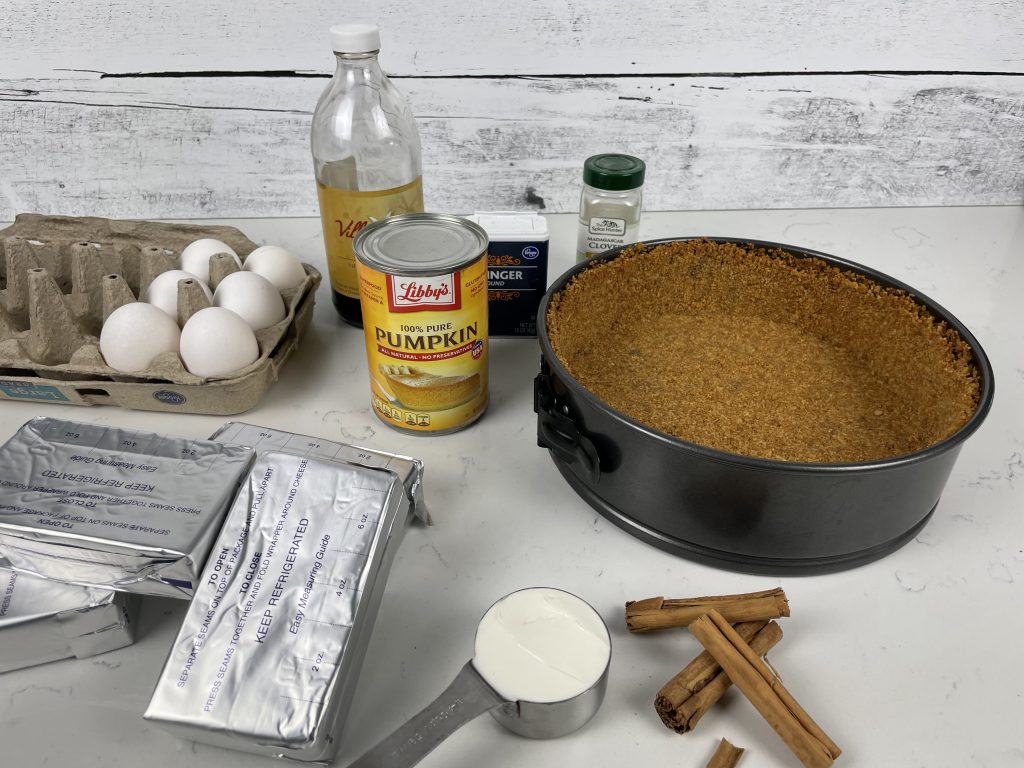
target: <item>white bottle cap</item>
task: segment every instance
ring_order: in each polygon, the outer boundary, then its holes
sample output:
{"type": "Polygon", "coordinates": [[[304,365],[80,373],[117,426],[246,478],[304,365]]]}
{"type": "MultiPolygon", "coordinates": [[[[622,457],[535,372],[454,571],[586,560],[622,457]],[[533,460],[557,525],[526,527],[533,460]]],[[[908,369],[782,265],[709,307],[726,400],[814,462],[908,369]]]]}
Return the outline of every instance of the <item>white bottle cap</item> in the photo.
{"type": "Polygon", "coordinates": [[[350,23],[332,26],[330,32],[333,51],[339,53],[361,53],[380,50],[380,31],[378,25],[361,23],[350,23]]]}

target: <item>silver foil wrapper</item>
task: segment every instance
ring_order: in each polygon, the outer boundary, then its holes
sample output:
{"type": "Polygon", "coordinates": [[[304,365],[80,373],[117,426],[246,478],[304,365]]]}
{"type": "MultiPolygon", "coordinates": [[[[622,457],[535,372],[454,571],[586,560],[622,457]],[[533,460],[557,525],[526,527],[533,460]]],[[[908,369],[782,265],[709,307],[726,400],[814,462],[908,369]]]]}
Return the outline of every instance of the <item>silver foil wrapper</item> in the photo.
{"type": "Polygon", "coordinates": [[[371,469],[306,455],[269,451],[260,453],[227,518],[144,716],[185,738],[251,752],[308,761],[330,760],[338,748],[338,727],[347,713],[392,561],[412,512],[403,481],[392,471],[371,469]]]}
{"type": "Polygon", "coordinates": [[[190,598],[211,545],[240,482],[252,462],[253,451],[245,447],[48,418],[36,418],[25,424],[0,450],[0,566],[62,582],[138,593],[190,598]]]}
{"type": "Polygon", "coordinates": [[[108,590],[64,584],[0,568],[0,673],[72,657],[85,658],[132,644],[138,603],[137,597],[108,590]]]}
{"type": "Polygon", "coordinates": [[[289,432],[241,422],[227,422],[209,438],[219,442],[251,446],[260,454],[269,450],[319,457],[376,469],[393,470],[401,478],[414,515],[425,524],[430,524],[431,520],[423,495],[423,462],[416,458],[289,432]]]}

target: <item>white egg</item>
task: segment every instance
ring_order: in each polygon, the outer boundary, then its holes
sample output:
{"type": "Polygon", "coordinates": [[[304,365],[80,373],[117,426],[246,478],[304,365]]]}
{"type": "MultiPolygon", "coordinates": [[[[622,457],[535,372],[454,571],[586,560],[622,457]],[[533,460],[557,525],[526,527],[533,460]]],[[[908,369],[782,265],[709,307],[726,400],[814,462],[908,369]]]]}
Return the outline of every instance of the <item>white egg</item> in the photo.
{"type": "Polygon", "coordinates": [[[180,353],[187,370],[196,375],[204,377],[226,376],[255,362],[259,356],[258,344],[254,332],[244,320],[232,311],[219,307],[209,307],[194,314],[187,322],[181,332],[180,353]]]}
{"type": "Polygon", "coordinates": [[[305,270],[299,260],[284,248],[273,245],[266,245],[255,249],[246,257],[243,268],[262,276],[272,283],[281,292],[297,286],[302,283],[306,276],[305,270]]]}
{"type": "Polygon", "coordinates": [[[179,268],[197,275],[203,282],[208,284],[210,280],[209,261],[211,256],[220,253],[227,253],[234,257],[237,264],[241,268],[241,262],[233,249],[222,241],[211,238],[204,238],[192,242],[182,250],[179,259],[179,268]]]}
{"type": "Polygon", "coordinates": [[[276,324],[285,318],[286,312],[285,305],[277,288],[265,278],[253,272],[240,271],[230,274],[221,281],[214,294],[214,305],[236,312],[252,329],[257,330],[276,324]]]}
{"type": "Polygon", "coordinates": [[[212,304],[213,297],[211,292],[204,281],[194,274],[183,270],[169,270],[158,275],[150,284],[143,297],[146,302],[160,308],[177,322],[178,281],[189,279],[196,280],[212,304]]]}
{"type": "Polygon", "coordinates": [[[176,322],[160,309],[148,303],[135,302],[124,305],[112,312],[102,326],[99,343],[100,351],[107,365],[116,370],[128,373],[146,370],[157,355],[169,351],[178,352],[180,332],[176,322]]]}

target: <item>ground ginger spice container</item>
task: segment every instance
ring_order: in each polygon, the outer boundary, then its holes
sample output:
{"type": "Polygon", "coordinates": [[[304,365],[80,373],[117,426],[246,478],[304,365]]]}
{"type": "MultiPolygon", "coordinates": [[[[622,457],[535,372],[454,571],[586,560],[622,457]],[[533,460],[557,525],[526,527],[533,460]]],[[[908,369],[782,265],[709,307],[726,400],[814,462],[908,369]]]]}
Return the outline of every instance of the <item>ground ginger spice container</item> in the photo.
{"type": "Polygon", "coordinates": [[[482,415],[488,402],[487,359],[488,320],[487,235],[476,223],[448,214],[412,213],[385,218],[363,229],[354,240],[373,409],[385,423],[401,431],[420,434],[443,434],[465,428],[482,415]]]}

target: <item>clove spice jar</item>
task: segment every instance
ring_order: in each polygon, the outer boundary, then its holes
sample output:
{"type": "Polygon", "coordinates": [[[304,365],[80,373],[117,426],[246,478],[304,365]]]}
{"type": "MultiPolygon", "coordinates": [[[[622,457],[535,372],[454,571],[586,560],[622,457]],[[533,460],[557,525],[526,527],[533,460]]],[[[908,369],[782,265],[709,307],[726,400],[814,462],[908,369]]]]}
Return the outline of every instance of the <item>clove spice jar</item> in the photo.
{"type": "Polygon", "coordinates": [[[637,242],[642,204],[642,191],[645,174],[645,163],[636,157],[622,154],[601,154],[587,158],[584,165],[577,244],[577,262],[581,262],[604,251],[637,242]]]}

